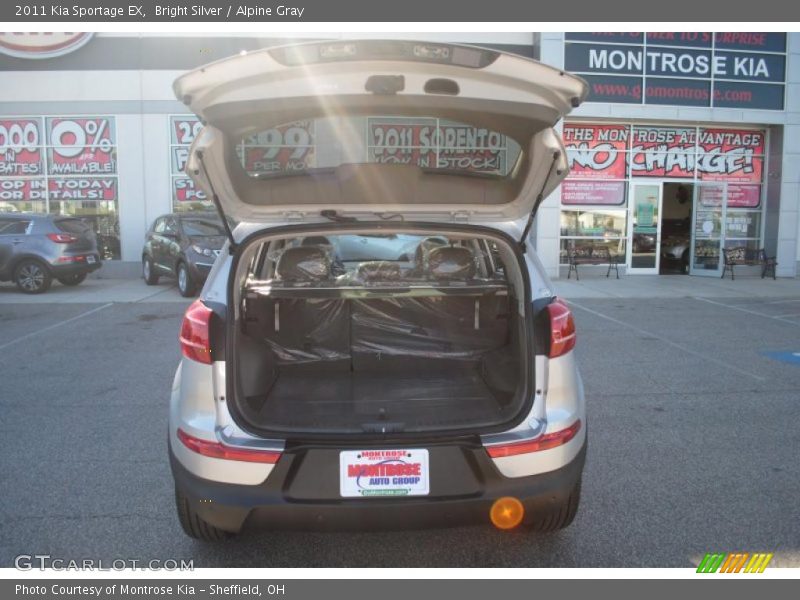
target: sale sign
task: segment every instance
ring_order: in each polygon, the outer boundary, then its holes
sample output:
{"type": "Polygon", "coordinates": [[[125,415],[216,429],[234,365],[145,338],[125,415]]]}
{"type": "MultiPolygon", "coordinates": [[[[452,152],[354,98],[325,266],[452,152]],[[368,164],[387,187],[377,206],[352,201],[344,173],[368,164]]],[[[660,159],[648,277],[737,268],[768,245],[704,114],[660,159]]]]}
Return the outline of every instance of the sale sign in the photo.
{"type": "Polygon", "coordinates": [[[48,172],[52,175],[108,175],[117,173],[114,124],[112,119],[105,117],[90,117],[70,118],[52,117],[47,119],[47,137],[50,147],[48,154],[48,172]]]}
{"type": "Polygon", "coordinates": [[[726,190],[724,185],[710,184],[712,185],[705,185],[700,188],[699,196],[701,204],[708,207],[718,207],[722,205],[722,197],[727,192],[727,208],[741,208],[754,209],[760,207],[761,197],[761,185],[735,184],[728,184],[726,190]]]}
{"type": "Polygon", "coordinates": [[[692,128],[654,127],[634,127],[632,131],[632,142],[629,160],[632,177],[642,176],[688,178],[694,177],[694,162],[696,130],[692,128]]]}
{"type": "Polygon", "coordinates": [[[431,119],[396,119],[370,119],[368,133],[370,150],[369,161],[384,164],[409,164],[431,169],[447,169],[505,175],[509,167],[508,155],[510,141],[503,135],[489,129],[431,119]]]}
{"type": "Polygon", "coordinates": [[[43,141],[41,119],[8,119],[0,120],[0,176],[30,176],[43,174],[43,159],[41,146],[43,141]]]}
{"type": "Polygon", "coordinates": [[[306,170],[315,166],[314,123],[311,119],[283,125],[260,132],[245,139],[241,145],[237,146],[237,151],[244,168],[248,173],[253,175],[306,170]]]}
{"type": "Polygon", "coordinates": [[[597,181],[575,180],[567,180],[562,183],[561,190],[561,201],[563,205],[622,205],[625,200],[625,191],[626,183],[622,181],[597,181]]]}
{"type": "Polygon", "coordinates": [[[47,187],[45,178],[0,178],[0,201],[12,202],[15,201],[21,202],[42,201],[46,200],[47,194],[47,187]]]}
{"type": "Polygon", "coordinates": [[[173,177],[172,184],[174,202],[203,202],[207,200],[207,196],[203,190],[197,187],[193,180],[188,177],[173,177]]]}
{"type": "Polygon", "coordinates": [[[195,116],[175,116],[171,117],[171,144],[189,145],[192,144],[203,127],[199,119],[195,116]]]}
{"type": "Polygon", "coordinates": [[[74,201],[84,201],[88,200],[99,201],[112,201],[117,199],[117,177],[108,178],[90,177],[66,177],[64,178],[52,178],[47,182],[50,200],[63,201],[67,200],[74,201]]]}
{"type": "Polygon", "coordinates": [[[629,142],[630,128],[625,125],[611,125],[572,123],[565,123],[562,134],[570,169],[569,177],[575,179],[624,179],[626,175],[626,166],[625,157],[629,142]]]}

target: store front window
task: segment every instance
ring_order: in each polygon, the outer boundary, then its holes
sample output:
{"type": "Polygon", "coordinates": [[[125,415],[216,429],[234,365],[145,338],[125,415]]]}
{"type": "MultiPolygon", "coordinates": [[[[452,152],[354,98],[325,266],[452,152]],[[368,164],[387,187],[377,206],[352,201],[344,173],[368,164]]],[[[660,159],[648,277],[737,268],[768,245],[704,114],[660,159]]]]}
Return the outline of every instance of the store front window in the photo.
{"type": "Polygon", "coordinates": [[[104,260],[120,259],[118,205],[118,182],[116,126],[114,117],[102,116],[37,116],[33,117],[0,117],[0,211],[45,213],[74,216],[91,225],[97,235],[99,251],[104,260]]]}
{"type": "Polygon", "coordinates": [[[698,274],[713,274],[720,266],[720,249],[741,247],[756,249],[763,247],[763,218],[762,187],[766,141],[764,131],[748,129],[570,122],[564,125],[563,135],[571,170],[561,189],[561,263],[567,263],[567,248],[574,247],[589,255],[597,245],[615,246],[630,272],[664,272],[671,269],[698,274]],[[616,226],[612,228],[597,226],[612,208],[616,209],[616,226]],[[690,267],[689,260],[694,254],[695,260],[690,267]]]}

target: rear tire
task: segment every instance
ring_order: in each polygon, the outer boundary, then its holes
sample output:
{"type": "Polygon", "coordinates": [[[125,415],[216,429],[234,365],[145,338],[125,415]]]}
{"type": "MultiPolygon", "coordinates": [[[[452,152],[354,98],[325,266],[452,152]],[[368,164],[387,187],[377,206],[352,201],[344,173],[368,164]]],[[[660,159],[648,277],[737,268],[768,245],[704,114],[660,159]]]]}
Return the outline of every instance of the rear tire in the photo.
{"type": "Polygon", "coordinates": [[[222,541],[233,536],[234,534],[215,527],[204,520],[192,509],[186,496],[176,488],[175,493],[176,506],[179,521],[184,532],[190,537],[207,542],[217,542],[222,541]]]}
{"type": "Polygon", "coordinates": [[[190,275],[188,268],[184,262],[179,262],[176,269],[179,293],[184,297],[193,297],[196,292],[196,286],[190,275]]]}
{"type": "Polygon", "coordinates": [[[581,485],[581,480],[579,479],[566,500],[560,503],[554,505],[548,510],[536,515],[534,521],[528,526],[528,530],[543,533],[554,532],[568,527],[573,521],[577,513],[580,501],[581,485]]]}
{"type": "Polygon", "coordinates": [[[50,287],[52,283],[52,276],[49,270],[42,262],[32,259],[24,259],[15,267],[13,277],[18,289],[27,294],[38,294],[46,292],[50,287]]]}
{"type": "Polygon", "coordinates": [[[58,277],[57,279],[62,285],[69,286],[76,286],[83,282],[86,279],[87,275],[86,273],[80,273],[66,276],[58,277]]]}
{"type": "Polygon", "coordinates": [[[159,276],[156,272],[151,258],[145,255],[142,259],[142,272],[144,281],[148,285],[154,285],[158,284],[159,276]]]}

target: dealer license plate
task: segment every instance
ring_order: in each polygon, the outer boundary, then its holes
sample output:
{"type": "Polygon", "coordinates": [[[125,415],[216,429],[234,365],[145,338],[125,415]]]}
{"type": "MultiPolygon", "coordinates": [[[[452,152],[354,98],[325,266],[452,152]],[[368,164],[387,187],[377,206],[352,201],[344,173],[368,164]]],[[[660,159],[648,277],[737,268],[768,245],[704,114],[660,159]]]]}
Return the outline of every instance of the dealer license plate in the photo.
{"type": "Polygon", "coordinates": [[[340,493],[342,497],[388,497],[429,495],[429,457],[427,449],[381,449],[379,450],[357,450],[340,452],[340,493]]]}

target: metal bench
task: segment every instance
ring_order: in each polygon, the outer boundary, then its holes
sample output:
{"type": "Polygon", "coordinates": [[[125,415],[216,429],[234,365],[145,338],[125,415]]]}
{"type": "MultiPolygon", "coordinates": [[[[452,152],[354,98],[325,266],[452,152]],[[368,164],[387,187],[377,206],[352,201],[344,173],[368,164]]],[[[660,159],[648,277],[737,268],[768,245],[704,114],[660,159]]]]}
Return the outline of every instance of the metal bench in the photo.
{"type": "Polygon", "coordinates": [[[573,271],[576,273],[576,280],[579,281],[578,264],[603,265],[607,264],[608,268],[606,276],[608,278],[613,267],[616,274],[616,279],[619,279],[618,265],[621,261],[619,255],[612,255],[608,248],[599,248],[589,249],[587,254],[579,253],[572,244],[567,250],[569,268],[567,277],[569,280],[573,271]]]}
{"type": "Polygon", "coordinates": [[[761,279],[765,278],[766,275],[771,274],[773,279],[776,279],[776,268],[777,264],[776,257],[772,256],[768,256],[766,250],[762,248],[755,250],[741,246],[736,248],[723,249],[724,270],[720,278],[724,278],[727,272],[730,271],[732,280],[735,280],[734,269],[735,266],[761,266],[761,279]]]}

